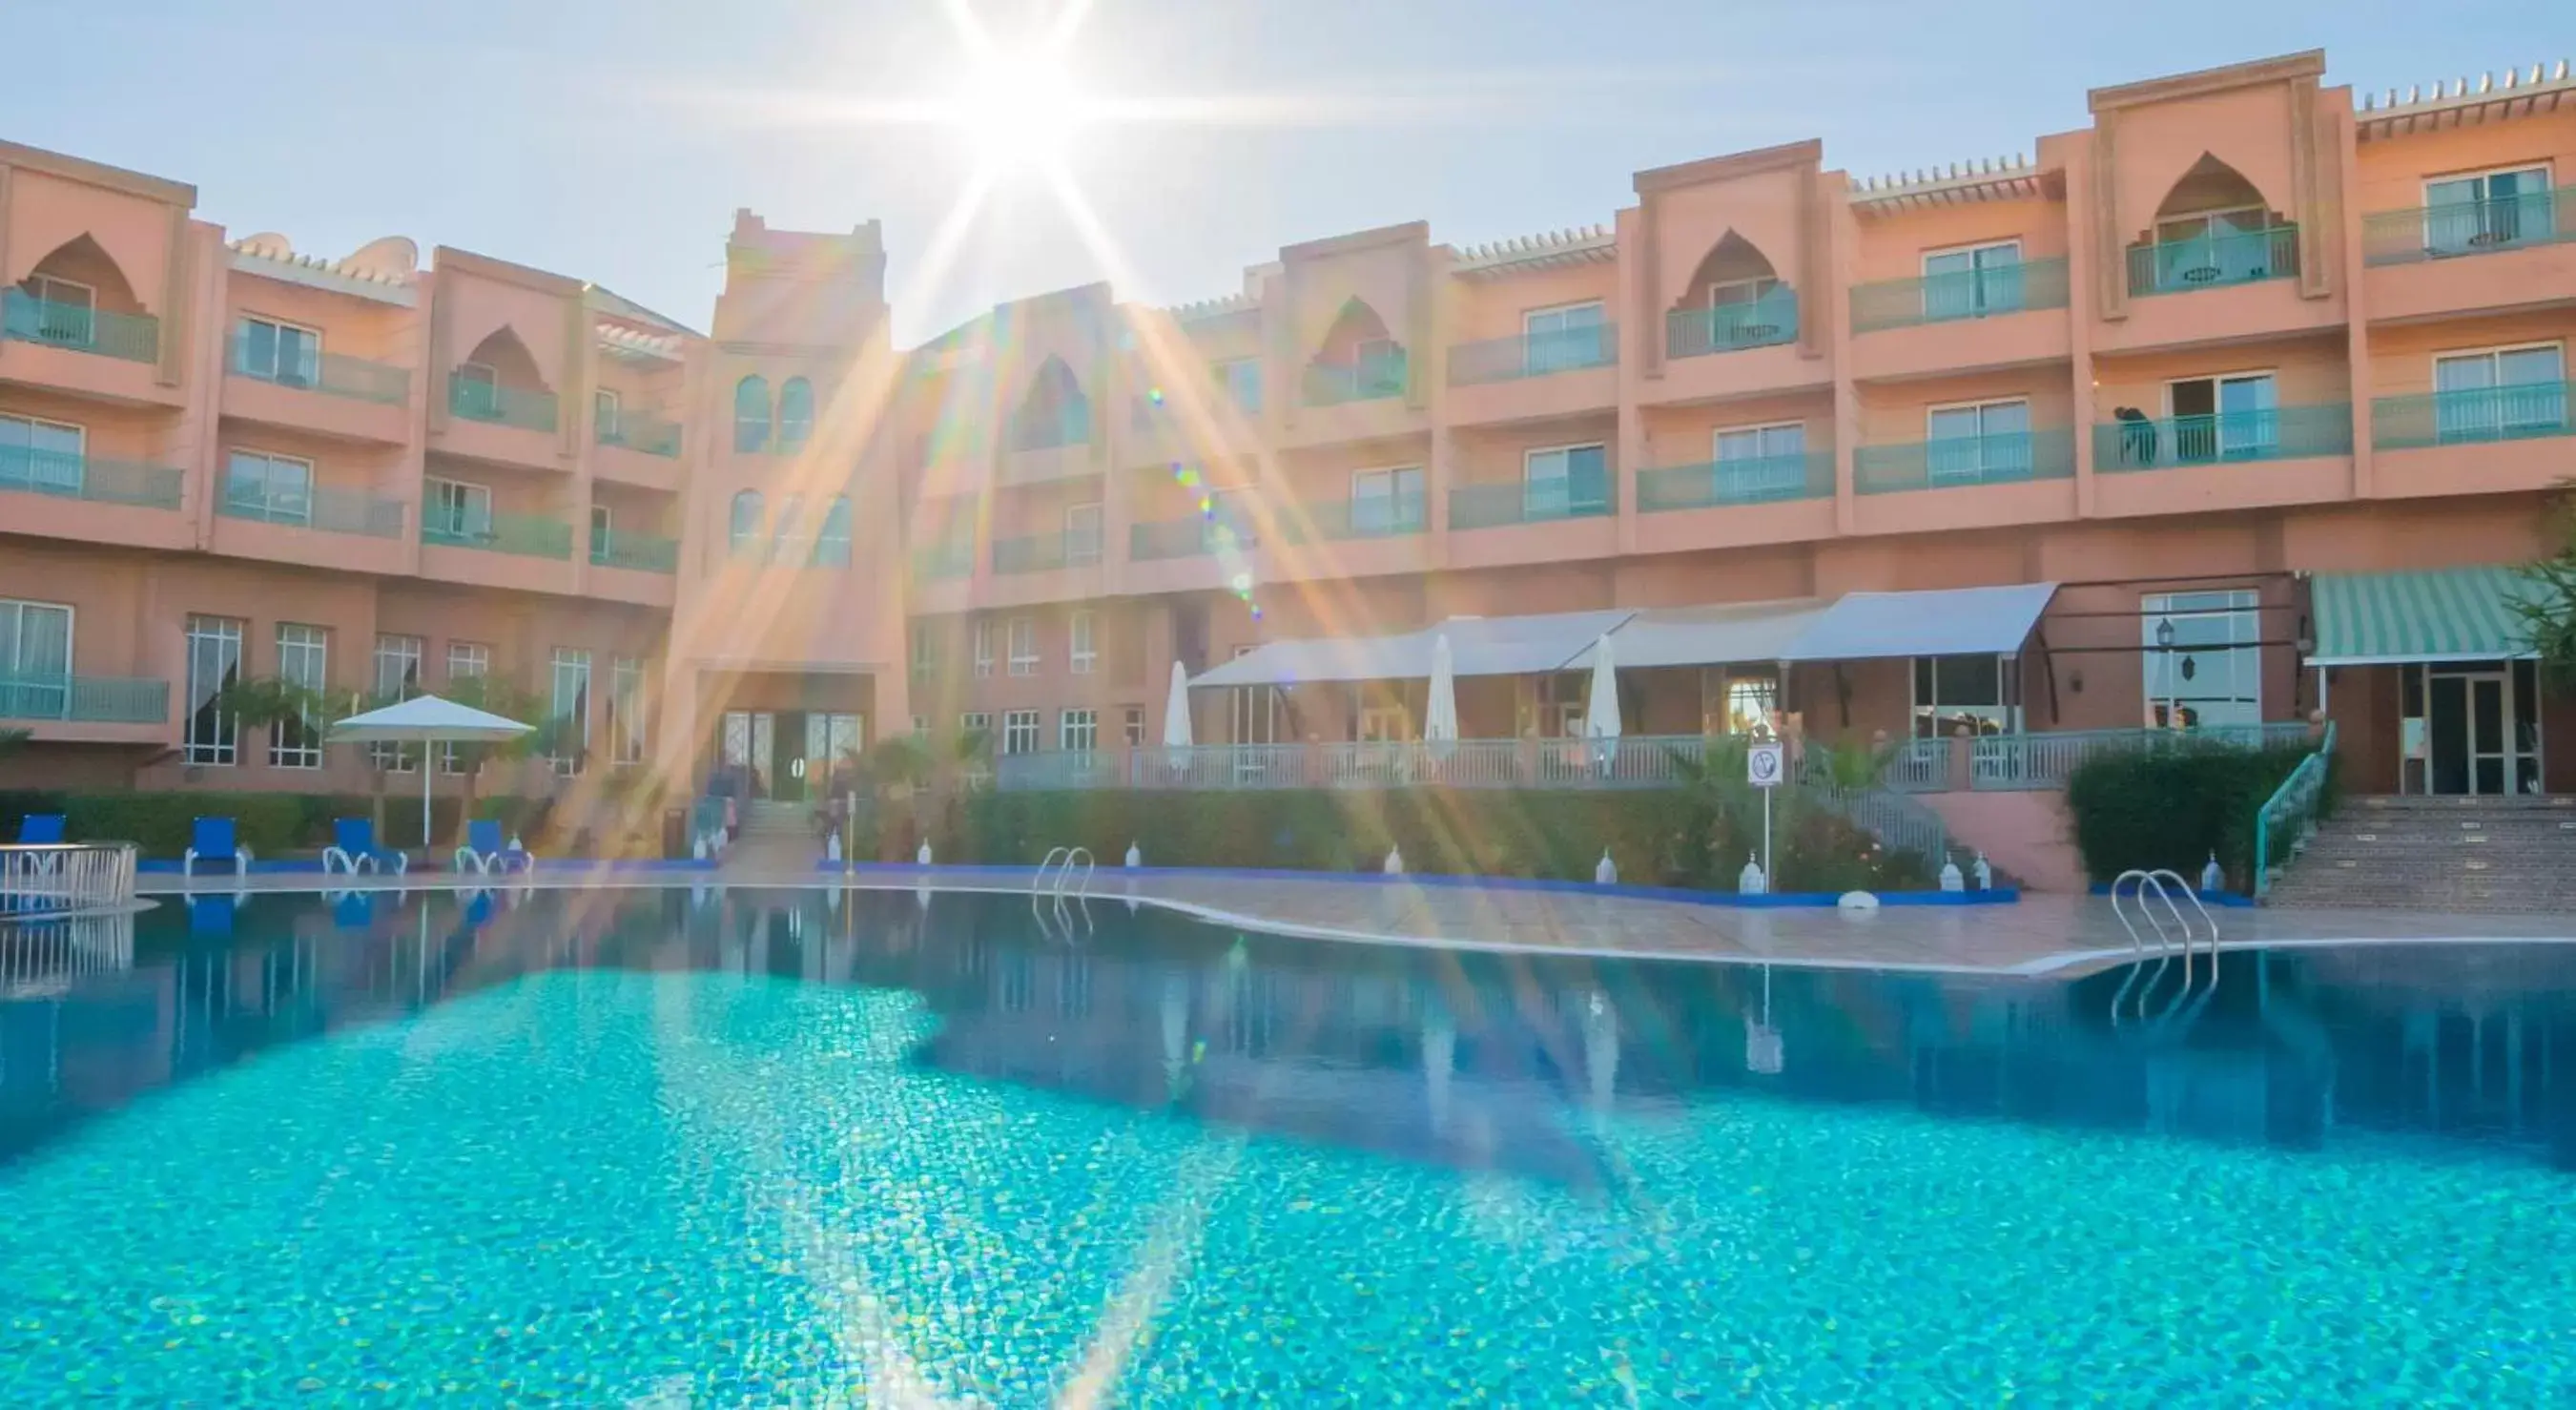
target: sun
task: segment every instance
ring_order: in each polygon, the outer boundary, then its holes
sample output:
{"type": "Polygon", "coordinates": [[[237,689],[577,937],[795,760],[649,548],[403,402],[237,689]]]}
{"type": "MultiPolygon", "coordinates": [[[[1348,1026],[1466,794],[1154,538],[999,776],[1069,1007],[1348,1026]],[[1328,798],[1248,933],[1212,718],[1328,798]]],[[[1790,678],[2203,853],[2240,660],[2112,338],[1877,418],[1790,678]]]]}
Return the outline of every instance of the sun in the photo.
{"type": "Polygon", "coordinates": [[[992,169],[1048,168],[1061,164],[1078,132],[1088,123],[1092,109],[1060,51],[1033,50],[1019,53],[993,52],[981,57],[952,102],[952,116],[985,166],[992,169]]]}

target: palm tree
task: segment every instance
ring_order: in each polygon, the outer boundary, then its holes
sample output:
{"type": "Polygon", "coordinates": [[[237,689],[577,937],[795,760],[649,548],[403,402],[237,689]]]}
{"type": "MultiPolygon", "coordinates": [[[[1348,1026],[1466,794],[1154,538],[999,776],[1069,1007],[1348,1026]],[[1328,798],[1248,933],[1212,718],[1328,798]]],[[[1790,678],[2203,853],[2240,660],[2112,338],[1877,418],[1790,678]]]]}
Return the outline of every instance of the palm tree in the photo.
{"type": "Polygon", "coordinates": [[[2561,544],[2555,553],[2519,568],[2526,591],[2510,604],[2523,621],[2545,676],[2558,692],[2576,692],[2576,480],[2562,481],[2552,519],[2561,544]]]}

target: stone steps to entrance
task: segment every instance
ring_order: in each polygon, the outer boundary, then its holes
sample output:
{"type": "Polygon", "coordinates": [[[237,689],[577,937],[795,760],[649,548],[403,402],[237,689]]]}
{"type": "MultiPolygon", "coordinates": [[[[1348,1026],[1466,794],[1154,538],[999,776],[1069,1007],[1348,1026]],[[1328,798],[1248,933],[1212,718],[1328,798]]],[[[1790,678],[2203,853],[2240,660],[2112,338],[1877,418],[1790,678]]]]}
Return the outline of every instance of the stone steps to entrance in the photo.
{"type": "Polygon", "coordinates": [[[2576,798],[2483,798],[2367,797],[2348,800],[2271,890],[2270,902],[2278,906],[2445,910],[2469,912],[2534,912],[2576,910],[2576,798]]]}

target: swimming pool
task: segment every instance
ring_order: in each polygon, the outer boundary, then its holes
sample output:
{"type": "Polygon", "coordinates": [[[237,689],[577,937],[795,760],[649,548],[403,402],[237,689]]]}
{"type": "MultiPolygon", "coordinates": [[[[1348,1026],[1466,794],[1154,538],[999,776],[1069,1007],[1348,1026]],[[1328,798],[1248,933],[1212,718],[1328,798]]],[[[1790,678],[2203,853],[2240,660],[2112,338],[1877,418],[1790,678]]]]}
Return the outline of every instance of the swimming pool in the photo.
{"type": "Polygon", "coordinates": [[[2562,950],[2386,948],[2230,956],[2207,997],[2173,988],[2114,1021],[2122,971],[2068,982],[1518,958],[1285,941],[1107,905],[1070,941],[1009,897],[672,890],[457,900],[447,896],[213,898],[143,916],[130,957],[14,974],[0,1025],[0,1404],[562,1399],[587,1404],[1504,1404],[2102,1402],[2117,1404],[2559,1404],[2576,1389],[2576,956],[2562,950]]]}

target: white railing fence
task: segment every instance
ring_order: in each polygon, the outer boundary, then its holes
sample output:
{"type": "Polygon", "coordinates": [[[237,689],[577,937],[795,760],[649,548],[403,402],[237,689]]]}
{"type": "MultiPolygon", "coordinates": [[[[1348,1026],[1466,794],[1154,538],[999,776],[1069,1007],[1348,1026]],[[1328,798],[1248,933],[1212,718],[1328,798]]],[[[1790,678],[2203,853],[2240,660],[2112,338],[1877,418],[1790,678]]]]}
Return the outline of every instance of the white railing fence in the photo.
{"type": "Polygon", "coordinates": [[[124,843],[0,845],[0,922],[114,911],[132,904],[135,893],[136,848],[124,843]]]}
{"type": "Polygon", "coordinates": [[[0,924],[0,1000],[59,996],[83,976],[131,969],[133,961],[134,924],[131,912],[121,912],[29,923],[0,924]]]}

